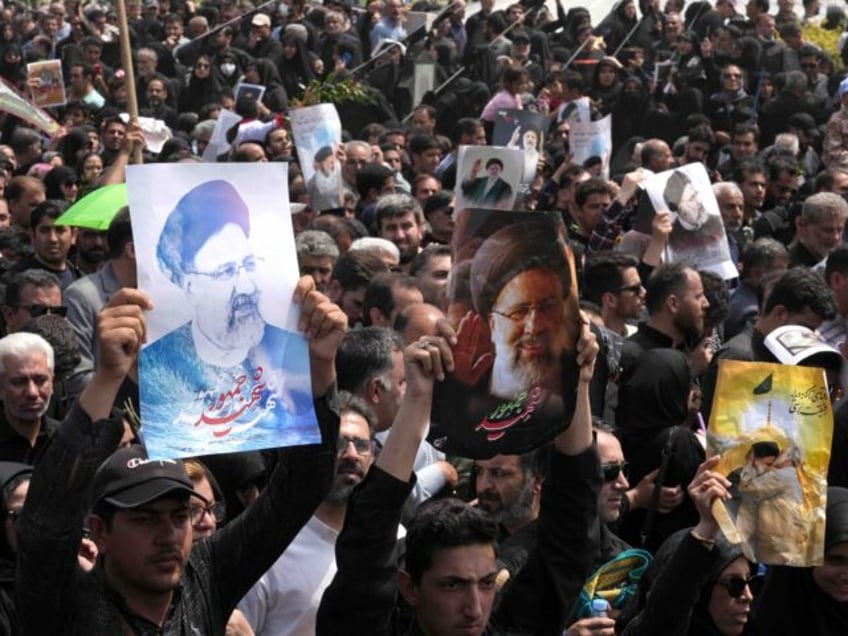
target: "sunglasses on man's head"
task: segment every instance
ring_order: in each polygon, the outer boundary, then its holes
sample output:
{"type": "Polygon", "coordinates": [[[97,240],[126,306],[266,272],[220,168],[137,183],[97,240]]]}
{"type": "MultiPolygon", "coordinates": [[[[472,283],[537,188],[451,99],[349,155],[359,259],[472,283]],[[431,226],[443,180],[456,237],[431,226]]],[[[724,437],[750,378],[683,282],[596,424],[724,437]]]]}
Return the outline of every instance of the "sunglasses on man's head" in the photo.
{"type": "Polygon", "coordinates": [[[616,481],[621,473],[623,474],[626,480],[629,470],[629,463],[626,461],[619,463],[605,463],[601,464],[601,469],[604,482],[609,483],[616,481]]]}

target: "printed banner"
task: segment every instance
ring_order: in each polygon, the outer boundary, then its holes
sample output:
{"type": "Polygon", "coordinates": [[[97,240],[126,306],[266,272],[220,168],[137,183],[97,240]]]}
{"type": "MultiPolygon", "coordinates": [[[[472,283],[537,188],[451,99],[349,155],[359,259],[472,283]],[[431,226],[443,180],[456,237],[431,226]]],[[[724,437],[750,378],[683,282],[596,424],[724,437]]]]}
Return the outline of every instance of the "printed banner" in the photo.
{"type": "Polygon", "coordinates": [[[310,197],[312,208],[320,211],[342,207],[342,168],[336,155],[341,145],[341,124],[337,110],[333,104],[319,104],[319,105],[295,109],[290,112],[292,131],[300,164],[310,197]]]}
{"type": "Polygon", "coordinates": [[[582,165],[589,159],[596,158],[600,160],[594,167],[590,167],[589,171],[596,177],[609,179],[609,167],[612,154],[612,140],[611,129],[612,115],[608,115],[598,121],[572,121],[570,125],[569,144],[574,160],[577,164],[582,165]]]}
{"type": "Polygon", "coordinates": [[[646,180],[645,189],[655,210],[668,210],[672,213],[673,227],[666,248],[666,262],[683,262],[699,269],[709,270],[726,279],[738,278],[738,272],[731,258],[729,247],[718,205],[712,190],[711,182],[702,162],[695,162],[653,175],[646,180]]]}
{"type": "Polygon", "coordinates": [[[728,539],[741,542],[744,553],[750,560],[767,564],[806,567],[823,563],[827,477],[833,430],[833,416],[824,372],[819,368],[723,360],[719,364],[717,387],[709,423],[708,455],[721,455],[721,461],[717,469],[731,481],[732,500],[717,505],[728,513],[716,515],[728,539]]]}
{"type": "Polygon", "coordinates": [[[51,60],[27,64],[28,84],[31,90],[32,102],[35,106],[43,108],[65,105],[67,101],[61,64],[61,60],[51,60]]]}
{"type": "Polygon", "coordinates": [[[17,117],[51,136],[55,135],[61,128],[60,124],[42,109],[35,106],[29,101],[23,97],[9,84],[4,79],[0,77],[0,111],[7,112],[17,117]]]}
{"type": "Polygon", "coordinates": [[[498,148],[486,146],[459,146],[457,168],[456,209],[461,210],[465,208],[491,208],[503,210],[512,210],[524,170],[523,153],[517,149],[498,148]]]}
{"type": "Polygon", "coordinates": [[[503,147],[520,149],[524,157],[523,164],[522,183],[529,184],[534,180],[539,160],[544,144],[544,132],[548,127],[548,119],[545,115],[526,110],[509,109],[496,112],[492,145],[503,147]]]}
{"type": "Polygon", "coordinates": [[[288,203],[286,163],[246,164],[158,164],[127,167],[127,186],[138,266],[138,286],[150,295],[155,307],[148,315],[148,341],[140,354],[139,371],[142,430],[151,458],[172,458],[315,443],[321,439],[312,403],[307,340],[295,329],[299,310],[291,298],[299,277],[288,203]]]}
{"type": "Polygon", "coordinates": [[[454,263],[450,273],[453,289],[447,315],[457,331],[458,344],[454,347],[455,371],[436,385],[429,439],[435,447],[449,453],[474,458],[524,453],[550,440],[571,421],[578,375],[575,352],[581,324],[574,259],[566,241],[564,225],[556,215],[483,209],[466,209],[459,211],[453,237],[454,263]]]}

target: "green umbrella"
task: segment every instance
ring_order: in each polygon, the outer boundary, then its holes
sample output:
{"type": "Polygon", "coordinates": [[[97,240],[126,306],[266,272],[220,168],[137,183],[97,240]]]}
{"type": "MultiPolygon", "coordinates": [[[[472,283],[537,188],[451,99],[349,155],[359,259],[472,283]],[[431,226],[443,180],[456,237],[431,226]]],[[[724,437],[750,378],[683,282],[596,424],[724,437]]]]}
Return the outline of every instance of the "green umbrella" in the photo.
{"type": "Polygon", "coordinates": [[[55,225],[64,225],[101,230],[107,230],[112,221],[120,209],[128,205],[128,200],[126,184],[105,185],[91,192],[75,203],[55,221],[55,225]]]}

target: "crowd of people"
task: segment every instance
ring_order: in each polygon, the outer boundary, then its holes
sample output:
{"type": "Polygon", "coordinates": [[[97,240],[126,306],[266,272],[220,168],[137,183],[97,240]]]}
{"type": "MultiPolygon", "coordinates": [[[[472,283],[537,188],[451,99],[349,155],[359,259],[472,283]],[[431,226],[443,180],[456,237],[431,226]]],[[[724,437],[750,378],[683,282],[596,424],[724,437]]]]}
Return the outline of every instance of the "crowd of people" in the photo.
{"type": "MultiPolygon", "coordinates": [[[[128,112],[127,70],[121,66],[117,9],[109,3],[66,1],[31,7],[8,1],[0,11],[0,78],[26,96],[33,86],[27,63],[60,59],[68,102],[50,110],[62,128],[51,138],[9,113],[0,113],[0,265],[3,287],[0,351],[0,634],[230,634],[234,635],[457,634],[834,636],[848,633],[848,409],[841,371],[848,337],[848,92],[845,6],[770,0],[620,1],[595,25],[587,9],[524,1],[503,6],[392,0],[254,3],[249,0],[127,0],[139,114],[166,124],[171,135],[156,153],[128,112]],[[200,162],[225,108],[239,117],[214,163],[287,161],[289,202],[300,278],[295,293],[310,361],[308,387],[321,432],[321,444],[175,460],[148,459],[137,369],[152,301],[139,285],[129,208],[120,209],[105,231],[55,223],[71,204],[102,186],[122,183],[139,149],[145,164],[200,162]],[[705,442],[721,359],[778,363],[765,338],[790,324],[834,351],[825,369],[834,413],[822,558],[811,568],[754,563],[719,528],[714,503],[733,499],[752,475],[722,475],[705,442]],[[532,381],[548,390],[574,368],[563,424],[547,443],[524,453],[468,458],[445,454],[430,434],[446,410],[465,414],[462,389],[434,409],[434,387],[462,373],[509,400],[512,364],[544,359],[532,381]],[[514,209],[533,217],[500,233],[485,270],[458,267],[456,196],[459,146],[490,146],[499,111],[530,110],[544,116],[548,128],[514,131],[527,159],[514,209]],[[713,193],[689,191],[689,197],[715,197],[736,275],[729,277],[666,256],[677,213],[655,208],[641,187],[651,175],[694,163],[704,164],[713,193]],[[298,162],[287,113],[330,93],[340,116],[345,142],[325,156],[340,163],[344,195],[339,202],[313,198],[298,162]],[[569,136],[580,111],[597,120],[611,115],[612,155],[576,162],[569,136]],[[472,365],[457,333],[489,326],[500,361],[472,365]],[[415,68],[432,63],[436,88],[414,104],[415,68]],[[565,307],[580,304],[579,324],[565,336],[565,307]],[[265,87],[261,97],[233,94],[240,82],[265,87]],[[560,237],[533,220],[545,213],[560,226],[560,237]],[[409,12],[430,12],[432,20],[421,28],[409,12]],[[575,359],[561,358],[570,337],[575,359]]],[[[159,351],[197,349],[169,372],[173,380],[222,370],[197,344],[233,354],[228,372],[241,367],[255,344],[288,337],[245,303],[257,295],[247,207],[222,180],[196,188],[194,207],[176,207],[160,240],[156,257],[191,309],[192,322],[160,342],[159,351]]],[[[759,442],[748,450],[749,473],[783,461],[776,442],[759,442]]],[[[504,162],[490,159],[478,189],[490,197],[504,162]]]]}

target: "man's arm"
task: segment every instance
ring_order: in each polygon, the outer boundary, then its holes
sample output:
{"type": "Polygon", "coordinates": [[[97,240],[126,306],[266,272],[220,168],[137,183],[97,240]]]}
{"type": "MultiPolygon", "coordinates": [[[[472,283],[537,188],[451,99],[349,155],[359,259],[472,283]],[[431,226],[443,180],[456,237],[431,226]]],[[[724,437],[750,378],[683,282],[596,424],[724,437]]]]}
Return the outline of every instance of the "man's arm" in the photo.
{"type": "Polygon", "coordinates": [[[67,625],[69,615],[76,610],[74,578],[78,575],[77,555],[82,537],[84,518],[88,510],[88,494],[96,469],[117,448],[124,431],[121,420],[107,420],[122,382],[134,362],[146,332],[143,310],[150,308],[150,300],[140,290],[120,290],[99,316],[101,344],[97,371],[71,411],[33,474],[25,508],[17,523],[19,562],[17,577],[17,601],[23,634],[59,634],[67,625]]]}
{"type": "Polygon", "coordinates": [[[594,556],[597,552],[599,534],[597,504],[601,482],[598,456],[594,449],[589,398],[589,388],[598,348],[595,338],[585,323],[578,347],[577,363],[581,366],[574,413],[570,426],[555,438],[549,469],[542,487],[541,507],[538,522],[538,545],[527,564],[506,588],[494,619],[498,627],[515,628],[537,634],[560,634],[565,626],[566,619],[590,571],[594,556]]]}
{"type": "Polygon", "coordinates": [[[280,458],[267,486],[257,500],[241,516],[214,535],[207,544],[195,547],[192,559],[197,567],[211,566],[215,589],[219,592],[218,605],[227,617],[246,593],[275,562],[309,519],[328,491],[332,483],[338,433],[338,412],[336,403],[334,357],[347,329],[347,318],[339,307],[315,290],[313,278],[307,276],[300,279],[295,292],[295,299],[302,304],[299,324],[309,341],[311,369],[316,412],[322,436],[322,444],[280,449],[280,458]]]}
{"type": "Polygon", "coordinates": [[[412,470],[417,449],[426,432],[429,422],[434,378],[443,380],[445,371],[453,368],[452,354],[446,340],[439,337],[425,337],[407,347],[404,352],[407,388],[388,438],[376,462],[360,486],[355,489],[348,503],[344,526],[336,544],[337,573],[322,598],[317,617],[316,634],[333,636],[344,633],[377,635],[390,634],[397,593],[397,568],[393,558],[402,507],[415,481],[412,470]]]}

